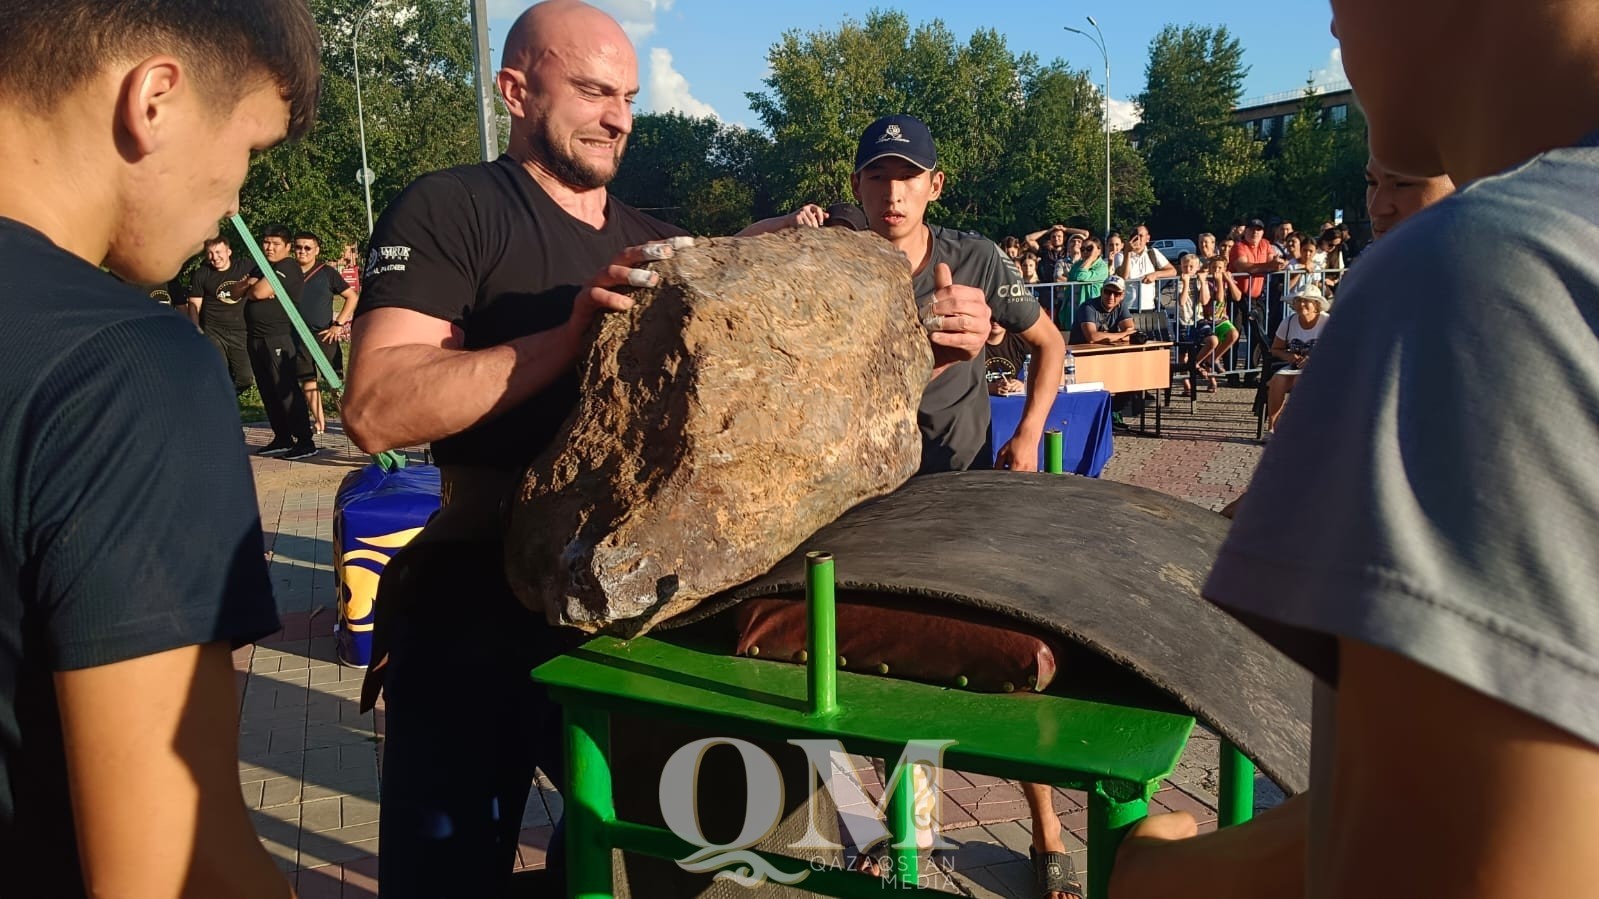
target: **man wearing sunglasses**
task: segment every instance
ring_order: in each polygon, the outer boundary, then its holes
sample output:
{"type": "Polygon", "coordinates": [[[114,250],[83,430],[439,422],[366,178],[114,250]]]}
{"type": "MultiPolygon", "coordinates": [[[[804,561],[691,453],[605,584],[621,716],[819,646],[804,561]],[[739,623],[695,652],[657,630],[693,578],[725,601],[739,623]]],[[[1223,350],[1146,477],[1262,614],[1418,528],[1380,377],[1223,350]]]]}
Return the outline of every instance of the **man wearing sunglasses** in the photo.
{"type": "MultiPolygon", "coordinates": [[[[354,315],[357,293],[335,266],[320,260],[321,245],[319,237],[310,232],[295,233],[290,250],[304,277],[304,283],[295,305],[309,330],[316,335],[321,349],[336,374],[343,376],[341,340],[347,338],[350,320],[354,315]],[[344,301],[336,317],[333,301],[335,295],[344,301]]],[[[302,351],[297,356],[297,374],[317,435],[326,431],[325,415],[322,406],[316,365],[310,353],[302,351]]]]}

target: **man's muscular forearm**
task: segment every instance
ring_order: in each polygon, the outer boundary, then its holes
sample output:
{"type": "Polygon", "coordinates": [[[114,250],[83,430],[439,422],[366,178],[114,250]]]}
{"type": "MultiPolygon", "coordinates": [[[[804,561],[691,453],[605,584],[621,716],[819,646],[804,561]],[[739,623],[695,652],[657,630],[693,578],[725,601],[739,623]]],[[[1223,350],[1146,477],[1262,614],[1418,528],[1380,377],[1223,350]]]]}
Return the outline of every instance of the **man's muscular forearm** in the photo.
{"type": "Polygon", "coordinates": [[[474,351],[414,344],[362,348],[352,355],[352,375],[343,405],[345,426],[353,442],[366,452],[373,453],[430,442],[456,434],[499,416],[550,385],[577,362],[583,330],[572,321],[558,328],[529,335],[497,346],[474,351]]]}

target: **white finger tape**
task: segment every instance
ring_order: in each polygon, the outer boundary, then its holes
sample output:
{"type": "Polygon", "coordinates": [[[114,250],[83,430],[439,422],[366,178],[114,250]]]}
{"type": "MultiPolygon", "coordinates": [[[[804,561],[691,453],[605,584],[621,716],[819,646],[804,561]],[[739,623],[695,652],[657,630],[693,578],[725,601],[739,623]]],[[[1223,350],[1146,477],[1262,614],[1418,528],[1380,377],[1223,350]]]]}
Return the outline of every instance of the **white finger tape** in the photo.
{"type": "Polygon", "coordinates": [[[929,314],[923,318],[922,323],[925,329],[930,332],[936,332],[941,331],[946,317],[938,314],[929,314]]]}
{"type": "Polygon", "coordinates": [[[673,254],[673,250],[671,246],[664,242],[653,243],[645,244],[642,248],[643,255],[649,260],[657,261],[670,258],[673,254]]]}
{"type": "Polygon", "coordinates": [[[639,269],[629,269],[627,279],[630,286],[643,288],[655,286],[657,281],[657,277],[655,273],[647,270],[639,269]]]}
{"type": "Polygon", "coordinates": [[[693,237],[684,235],[670,237],[666,242],[674,249],[681,249],[693,247],[695,242],[693,237]]]}

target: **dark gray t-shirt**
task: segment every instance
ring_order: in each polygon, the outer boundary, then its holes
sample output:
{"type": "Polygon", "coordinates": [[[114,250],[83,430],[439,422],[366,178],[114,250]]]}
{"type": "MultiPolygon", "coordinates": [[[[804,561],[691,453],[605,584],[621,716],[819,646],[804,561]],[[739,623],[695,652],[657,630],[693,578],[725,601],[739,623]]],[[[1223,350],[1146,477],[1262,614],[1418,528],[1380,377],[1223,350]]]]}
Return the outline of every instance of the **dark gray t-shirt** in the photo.
{"type": "Polygon", "coordinates": [[[1333,687],[1338,684],[1336,637],[1347,637],[1391,651],[1599,745],[1599,481],[1599,194],[1599,147],[1554,150],[1505,173],[1474,182],[1371,247],[1340,286],[1338,306],[1253,481],[1204,591],[1333,687]],[[1504,264],[1484,268],[1477,260],[1480,246],[1502,247],[1504,264]],[[1283,518],[1284,497],[1305,513],[1283,518]]]}
{"type": "MultiPolygon", "coordinates": [[[[978,458],[987,443],[991,417],[982,354],[975,360],[952,366],[929,383],[917,412],[923,445],[921,474],[963,470],[989,462],[978,458]]],[[[937,264],[948,263],[955,284],[980,288],[986,295],[993,320],[1014,334],[1024,331],[1038,321],[1042,309],[1018,272],[995,243],[977,234],[930,226],[932,236],[929,259],[913,281],[918,308],[932,302],[937,264]]]]}

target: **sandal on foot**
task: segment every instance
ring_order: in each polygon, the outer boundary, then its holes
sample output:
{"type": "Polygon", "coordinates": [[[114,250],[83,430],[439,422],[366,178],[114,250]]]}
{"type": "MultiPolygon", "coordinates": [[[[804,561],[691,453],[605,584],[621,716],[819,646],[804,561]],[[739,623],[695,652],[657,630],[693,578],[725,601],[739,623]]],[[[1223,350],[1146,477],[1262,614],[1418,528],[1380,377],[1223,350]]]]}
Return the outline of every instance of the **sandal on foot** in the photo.
{"type": "Polygon", "coordinates": [[[1075,899],[1084,899],[1085,894],[1070,856],[1064,852],[1041,852],[1029,846],[1029,852],[1040,899],[1048,899],[1054,893],[1064,894],[1075,899]]]}

